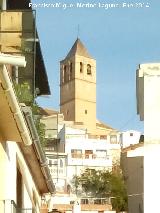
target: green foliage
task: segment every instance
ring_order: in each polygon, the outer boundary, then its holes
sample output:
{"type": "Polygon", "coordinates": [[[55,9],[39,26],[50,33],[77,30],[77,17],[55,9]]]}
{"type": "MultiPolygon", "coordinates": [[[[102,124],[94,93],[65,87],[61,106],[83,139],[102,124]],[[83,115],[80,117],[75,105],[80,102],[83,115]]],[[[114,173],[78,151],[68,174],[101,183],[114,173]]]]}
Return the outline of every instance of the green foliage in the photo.
{"type": "Polygon", "coordinates": [[[22,83],[24,84],[20,84],[14,83],[14,88],[16,92],[16,94],[20,103],[26,103],[24,104],[29,105],[33,103],[33,97],[30,91],[30,87],[28,83],[26,82],[22,83]]]}
{"type": "Polygon", "coordinates": [[[123,211],[127,210],[127,197],[126,190],[122,174],[120,171],[120,173],[103,170],[86,169],[84,173],[79,176],[75,176],[73,180],[73,183],[77,190],[78,187],[82,189],[83,193],[84,191],[86,195],[88,195],[99,198],[104,198],[111,197],[112,206],[117,212],[119,211],[123,211]]]}
{"type": "Polygon", "coordinates": [[[26,105],[31,107],[33,117],[35,124],[39,137],[41,144],[43,147],[45,146],[47,141],[46,142],[45,135],[45,124],[41,123],[40,120],[40,112],[38,104],[34,101],[33,95],[31,93],[30,87],[28,83],[26,82],[22,83],[24,84],[20,84],[14,83],[14,88],[18,99],[20,103],[25,103],[26,105]]]}
{"type": "Polygon", "coordinates": [[[111,173],[111,177],[110,181],[111,185],[111,197],[113,197],[112,202],[113,210],[114,208],[117,212],[120,211],[126,211],[127,209],[127,194],[125,185],[124,180],[122,175],[119,175],[115,173],[111,173]]]}
{"type": "Polygon", "coordinates": [[[40,114],[39,107],[37,103],[33,103],[32,108],[33,120],[34,118],[36,128],[38,133],[39,137],[42,147],[44,147],[46,145],[47,141],[45,138],[45,124],[44,124],[40,122],[40,117],[41,119],[40,114]]]}

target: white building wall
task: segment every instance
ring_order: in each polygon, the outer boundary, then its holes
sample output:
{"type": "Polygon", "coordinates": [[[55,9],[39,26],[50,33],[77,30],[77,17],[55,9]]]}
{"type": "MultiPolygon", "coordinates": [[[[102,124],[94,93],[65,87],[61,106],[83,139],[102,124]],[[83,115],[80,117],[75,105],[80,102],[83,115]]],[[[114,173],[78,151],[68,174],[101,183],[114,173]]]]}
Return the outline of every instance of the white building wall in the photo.
{"type": "MultiPolygon", "coordinates": [[[[61,129],[58,135],[58,138],[60,138],[60,143],[64,143],[65,147],[66,163],[66,175],[63,179],[62,175],[57,174],[57,166],[53,166],[49,168],[55,171],[54,174],[51,172],[53,176],[54,182],[57,186],[58,192],[61,187],[63,188],[67,187],[68,184],[72,186],[72,180],[73,176],[78,175],[79,175],[84,172],[87,168],[100,170],[104,169],[108,170],[107,169],[111,170],[112,169],[112,165],[113,159],[114,157],[119,160],[120,158],[120,149],[119,136],[119,132],[112,132],[112,136],[116,136],[116,141],[111,140],[111,135],[107,135],[106,139],[94,138],[89,138],[87,132],[86,134],[86,129],[77,128],[76,126],[73,126],[73,122],[67,122],[69,123],[62,125],[64,126],[59,129],[61,129]],[[73,150],[80,150],[80,155],[74,156],[73,150]],[[65,185],[64,187],[64,183],[60,182],[61,179],[66,180],[65,185]],[[86,154],[87,149],[91,151],[91,154],[86,154]],[[56,177],[56,175],[58,180],[57,182],[56,177]]],[[[61,159],[60,155],[56,158],[61,159]]],[[[58,167],[58,171],[60,169],[59,165],[58,167]]],[[[52,153],[53,156],[56,153],[52,153]]],[[[48,153],[47,156],[49,156],[48,153]]],[[[49,157],[48,160],[50,160],[49,157]]]]}
{"type": "Polygon", "coordinates": [[[0,188],[0,200],[16,200],[16,186],[15,188],[16,180],[16,147],[14,143],[15,142],[2,142],[4,143],[0,143],[0,169],[1,173],[0,188]]]}
{"type": "Polygon", "coordinates": [[[26,186],[25,185],[23,181],[23,208],[32,208],[32,202],[27,190],[26,186]]]}
{"type": "Polygon", "coordinates": [[[159,210],[159,200],[160,184],[158,184],[160,179],[160,174],[159,170],[157,166],[160,161],[160,128],[159,124],[160,118],[160,63],[155,63],[151,64],[141,64],[137,72],[137,76],[138,88],[137,92],[138,100],[138,112],[140,115],[141,120],[144,120],[144,213],[156,212],[160,211],[159,210]],[[140,100],[144,100],[141,103],[140,100]]]}
{"type": "Polygon", "coordinates": [[[109,142],[105,139],[88,139],[88,137],[85,130],[79,129],[75,129],[70,127],[66,127],[65,136],[65,152],[67,155],[67,183],[71,183],[73,176],[78,175],[79,175],[84,172],[86,168],[97,169],[111,169],[112,167],[112,158],[111,153],[109,147],[109,142]],[[89,154],[87,154],[87,150],[89,150],[92,152],[89,154]],[[73,153],[73,150],[78,150],[77,153],[73,153]]]}
{"type": "Polygon", "coordinates": [[[16,191],[17,185],[17,165],[19,166],[22,177],[22,186],[23,190],[22,195],[22,204],[24,208],[31,208],[35,207],[34,204],[37,205],[37,213],[41,212],[40,211],[41,202],[41,198],[39,194],[31,174],[29,169],[22,154],[16,142],[9,141],[7,142],[0,143],[0,169],[1,173],[0,190],[0,212],[3,213],[10,213],[13,211],[11,205],[11,200],[13,200],[16,204],[17,200],[17,195],[16,191]],[[33,193],[34,193],[36,204],[34,202],[33,197],[33,193]]]}
{"type": "Polygon", "coordinates": [[[120,138],[120,144],[122,148],[124,148],[134,144],[138,144],[139,142],[140,137],[141,133],[141,132],[133,130],[127,130],[129,131],[122,132],[120,138]]]}

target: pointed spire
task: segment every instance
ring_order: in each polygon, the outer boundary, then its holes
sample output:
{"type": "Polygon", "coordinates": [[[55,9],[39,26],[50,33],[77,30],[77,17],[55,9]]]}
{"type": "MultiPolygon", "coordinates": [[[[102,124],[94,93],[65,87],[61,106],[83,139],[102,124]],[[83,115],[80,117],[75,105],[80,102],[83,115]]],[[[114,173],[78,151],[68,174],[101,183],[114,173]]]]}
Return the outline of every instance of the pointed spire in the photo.
{"type": "Polygon", "coordinates": [[[76,55],[83,56],[88,58],[92,58],[83,44],[78,37],[77,39],[70,50],[65,59],[69,58],[76,55]]]}

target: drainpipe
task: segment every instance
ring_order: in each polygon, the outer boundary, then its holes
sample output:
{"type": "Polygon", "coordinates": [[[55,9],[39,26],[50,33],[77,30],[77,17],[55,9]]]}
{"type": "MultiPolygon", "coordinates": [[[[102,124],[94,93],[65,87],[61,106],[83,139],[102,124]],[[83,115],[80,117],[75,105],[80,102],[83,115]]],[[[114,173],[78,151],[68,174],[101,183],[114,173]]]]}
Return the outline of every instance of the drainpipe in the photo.
{"type": "Polygon", "coordinates": [[[7,97],[8,102],[12,112],[20,133],[22,139],[25,145],[31,145],[32,143],[32,142],[25,120],[23,116],[16,96],[13,88],[11,80],[6,67],[4,64],[8,64],[13,65],[26,67],[26,62],[24,57],[22,56],[18,56],[8,55],[0,53],[0,78],[2,85],[3,88],[7,97]]]}
{"type": "Polygon", "coordinates": [[[22,111],[24,112],[28,125],[30,128],[31,133],[36,150],[37,151],[39,160],[40,160],[41,168],[46,180],[48,188],[51,194],[53,194],[55,191],[55,187],[48,167],[48,163],[44,152],[41,146],[40,141],[34,121],[32,115],[32,111],[31,113],[30,107],[25,107],[27,106],[23,107],[22,106],[22,111]]]}

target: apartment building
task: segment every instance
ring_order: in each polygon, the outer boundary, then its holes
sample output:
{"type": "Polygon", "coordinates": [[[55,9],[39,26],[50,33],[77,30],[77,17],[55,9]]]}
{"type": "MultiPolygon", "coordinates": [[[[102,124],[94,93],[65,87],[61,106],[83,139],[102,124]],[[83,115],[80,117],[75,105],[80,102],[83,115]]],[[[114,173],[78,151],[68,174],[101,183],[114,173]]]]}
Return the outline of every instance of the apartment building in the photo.
{"type": "Polygon", "coordinates": [[[42,202],[42,197],[47,193],[54,193],[54,185],[52,181],[45,156],[40,144],[39,138],[33,120],[31,111],[26,107],[22,107],[20,106],[16,96],[7,66],[6,64],[15,64],[18,66],[19,63],[25,65],[26,62],[23,57],[1,54],[0,57],[1,61],[0,72],[0,100],[1,98],[0,107],[0,157],[1,179],[0,185],[1,190],[0,195],[0,211],[9,213],[10,212],[21,210],[32,211],[36,213],[41,212],[42,202]]]}

